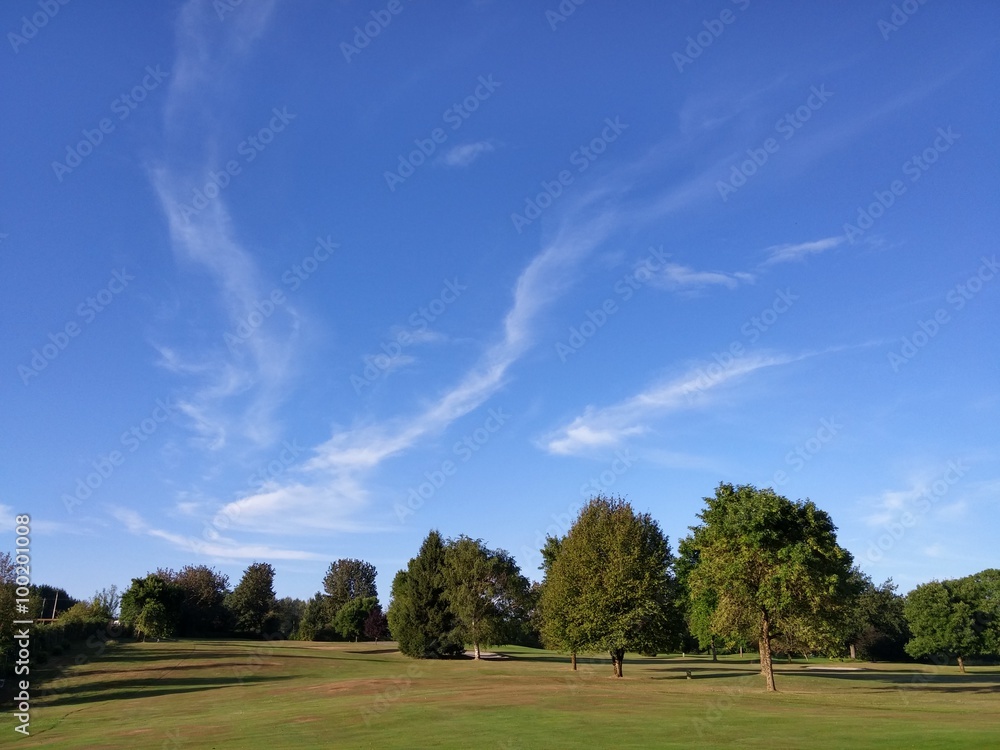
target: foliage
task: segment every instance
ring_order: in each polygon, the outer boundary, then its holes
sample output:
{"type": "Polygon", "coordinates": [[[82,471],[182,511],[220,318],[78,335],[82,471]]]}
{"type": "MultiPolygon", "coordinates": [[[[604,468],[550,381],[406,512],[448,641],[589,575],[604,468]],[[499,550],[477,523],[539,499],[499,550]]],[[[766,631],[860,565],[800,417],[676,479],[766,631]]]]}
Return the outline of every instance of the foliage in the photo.
{"type": "Polygon", "coordinates": [[[178,630],[181,635],[189,637],[225,633],[232,629],[233,619],[228,609],[224,606],[225,598],[229,593],[229,577],[205,565],[187,565],[179,571],[167,569],[157,570],[157,574],[181,588],[183,592],[178,630]]]}
{"type": "Polygon", "coordinates": [[[445,546],[438,531],[432,530],[422,544],[417,556],[410,560],[406,569],[398,572],[392,583],[392,600],[387,614],[389,625],[402,653],[415,658],[434,658],[462,653],[463,647],[461,639],[456,637],[454,616],[445,597],[446,585],[444,574],[445,564],[445,546]]]}
{"type": "Polygon", "coordinates": [[[277,629],[276,599],[273,587],[274,569],[270,564],[254,562],[245,570],[240,582],[232,592],[225,598],[225,605],[233,615],[237,629],[244,632],[263,634],[269,634],[277,629]]]}
{"type": "Polygon", "coordinates": [[[151,573],[144,578],[133,578],[128,590],[122,595],[121,606],[121,620],[134,627],[137,636],[159,638],[172,636],[176,631],[180,616],[180,609],[184,594],[182,589],[156,574],[151,573]]]}
{"type": "Polygon", "coordinates": [[[736,486],[722,483],[712,498],[705,498],[706,507],[698,516],[702,522],[684,543],[697,552],[697,562],[687,577],[691,599],[715,599],[708,622],[710,630],[731,638],[744,638],[757,641],[767,690],[775,690],[771,657],[771,640],[776,636],[795,646],[823,651],[835,648],[856,592],[851,577],[852,555],[838,545],[831,518],[809,501],[792,502],[768,489],[759,490],[749,485],[736,486]]]}
{"type": "Polygon", "coordinates": [[[275,613],[277,617],[277,630],[282,638],[287,639],[294,637],[299,630],[307,605],[305,601],[297,598],[285,597],[276,601],[275,606],[275,613]]]}
{"type": "Polygon", "coordinates": [[[348,602],[353,599],[368,597],[377,597],[377,592],[375,580],[377,572],[374,565],[359,559],[341,559],[331,564],[323,580],[324,590],[329,598],[328,611],[332,618],[348,602]]]}
{"type": "Polygon", "coordinates": [[[342,606],[335,615],[333,624],[338,633],[345,639],[357,641],[364,631],[364,625],[369,615],[378,605],[378,600],[374,597],[359,597],[351,599],[342,606]]]}
{"type": "Polygon", "coordinates": [[[611,653],[615,676],[622,676],[622,662],[625,650],[654,652],[668,648],[677,637],[678,625],[674,606],[675,582],[671,572],[672,557],[667,538],[650,514],[637,514],[625,500],[597,496],[588,502],[567,534],[560,542],[548,569],[541,596],[543,639],[571,652],[601,650],[611,653]]]}
{"type": "Polygon", "coordinates": [[[904,612],[904,598],[896,593],[897,588],[891,578],[876,587],[871,578],[856,568],[853,574],[860,591],[852,608],[847,625],[845,641],[854,645],[857,658],[872,661],[896,661],[906,658],[905,645],[910,636],[904,612]]]}
{"type": "Polygon", "coordinates": [[[91,602],[91,607],[95,614],[105,619],[110,620],[117,618],[120,610],[121,600],[121,595],[118,590],[115,584],[96,592],[91,602]]]}
{"type": "Polygon", "coordinates": [[[917,587],[907,595],[903,610],[914,637],[906,644],[906,652],[916,658],[931,655],[957,658],[960,671],[965,672],[964,658],[997,653],[1000,649],[1000,570],[991,569],[960,579],[930,582],[917,587]]]}
{"type": "Polygon", "coordinates": [[[481,539],[472,539],[464,535],[449,541],[445,553],[444,577],[446,588],[445,596],[456,619],[456,636],[473,645],[477,659],[482,645],[494,645],[511,642],[518,623],[525,619],[529,584],[512,557],[505,550],[489,550],[481,539]]]}
{"type": "Polygon", "coordinates": [[[376,603],[367,616],[363,625],[363,632],[366,637],[373,640],[377,643],[378,639],[386,639],[390,637],[390,633],[387,618],[380,605],[376,603]]]}

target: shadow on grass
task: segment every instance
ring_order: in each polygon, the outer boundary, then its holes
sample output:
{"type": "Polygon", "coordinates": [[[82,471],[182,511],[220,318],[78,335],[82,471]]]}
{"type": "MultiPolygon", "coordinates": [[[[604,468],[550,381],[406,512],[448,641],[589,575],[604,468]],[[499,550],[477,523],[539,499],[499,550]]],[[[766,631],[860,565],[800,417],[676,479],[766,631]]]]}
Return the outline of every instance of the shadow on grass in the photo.
{"type": "Polygon", "coordinates": [[[399,650],[396,648],[389,648],[381,649],[373,648],[375,649],[353,650],[344,650],[344,653],[373,655],[397,653],[399,650]]]}
{"type": "Polygon", "coordinates": [[[294,676],[256,676],[240,677],[234,676],[230,678],[220,677],[203,678],[191,677],[111,680],[100,682],[89,682],[59,690],[54,694],[42,697],[37,703],[43,707],[66,706],[115,700],[123,700],[206,691],[257,683],[273,682],[294,679],[294,676]]]}

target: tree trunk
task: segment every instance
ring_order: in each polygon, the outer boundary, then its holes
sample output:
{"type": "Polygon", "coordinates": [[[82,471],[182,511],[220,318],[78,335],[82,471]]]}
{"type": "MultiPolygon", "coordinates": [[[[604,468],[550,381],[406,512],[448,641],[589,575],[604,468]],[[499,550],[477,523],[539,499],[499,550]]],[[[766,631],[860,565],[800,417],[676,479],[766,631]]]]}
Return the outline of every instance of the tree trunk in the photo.
{"type": "Polygon", "coordinates": [[[853,642],[849,647],[850,657],[853,660],[857,658],[856,653],[856,646],[853,642]]]}
{"type": "Polygon", "coordinates": [[[478,642],[477,642],[475,643],[474,644],[474,650],[475,656],[473,657],[477,660],[481,660],[481,653],[480,646],[478,642]]]}
{"type": "Polygon", "coordinates": [[[743,648],[742,644],[739,649],[740,653],[740,657],[742,658],[744,654],[743,648]]]}
{"type": "Polygon", "coordinates": [[[963,657],[960,655],[958,655],[957,659],[960,673],[966,673],[963,657]]]}
{"type": "Polygon", "coordinates": [[[764,676],[766,681],[766,690],[770,692],[776,691],[774,679],[769,629],[770,624],[765,614],[762,623],[761,635],[759,645],[761,672],[764,676]]]}
{"type": "Polygon", "coordinates": [[[572,669],[573,671],[577,671],[577,655],[575,651],[571,653],[571,661],[572,669]]]}
{"type": "Polygon", "coordinates": [[[623,667],[624,649],[616,649],[611,651],[612,664],[616,678],[621,678],[623,675],[623,667]]]}
{"type": "Polygon", "coordinates": [[[710,649],[712,656],[712,661],[717,663],[717,654],[714,639],[714,635],[710,639],[710,649]]]}

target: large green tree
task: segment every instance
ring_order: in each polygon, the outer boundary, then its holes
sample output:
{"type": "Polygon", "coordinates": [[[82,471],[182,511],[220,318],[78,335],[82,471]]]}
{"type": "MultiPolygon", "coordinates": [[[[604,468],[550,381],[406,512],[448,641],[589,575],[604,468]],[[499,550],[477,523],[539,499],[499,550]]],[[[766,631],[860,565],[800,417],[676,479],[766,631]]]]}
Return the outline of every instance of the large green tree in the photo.
{"type": "Polygon", "coordinates": [[[542,555],[554,554],[541,592],[541,609],[544,625],[543,634],[547,639],[573,651],[605,651],[610,654],[615,677],[622,677],[625,651],[654,652],[670,647],[678,635],[678,624],[674,605],[675,583],[671,569],[673,559],[667,538],[649,514],[636,513],[629,503],[621,499],[596,496],[585,505],[567,535],[542,555]]]}
{"type": "Polygon", "coordinates": [[[277,628],[279,618],[276,612],[276,598],[273,586],[274,569],[270,564],[256,562],[247,567],[237,587],[226,597],[225,604],[232,613],[237,629],[247,632],[265,634],[271,624],[277,628]]]}
{"type": "Polygon", "coordinates": [[[445,546],[438,531],[432,530],[424,541],[417,556],[411,559],[406,569],[398,572],[392,583],[392,599],[387,615],[390,629],[402,653],[415,658],[434,658],[462,653],[463,645],[455,630],[455,619],[445,596],[445,546]]]}
{"type": "Polygon", "coordinates": [[[916,658],[932,655],[956,658],[960,672],[965,672],[964,658],[1000,652],[1000,571],[991,569],[960,579],[930,582],[917,587],[906,596],[904,612],[913,636],[906,646],[907,653],[916,658]]]}
{"type": "Polygon", "coordinates": [[[168,569],[156,570],[159,576],[181,588],[184,593],[180,612],[179,632],[185,636],[201,636],[226,632],[231,628],[232,619],[224,604],[226,596],[230,593],[228,576],[205,565],[186,565],[179,571],[168,569]]]}
{"type": "Polygon", "coordinates": [[[375,597],[357,597],[350,600],[343,605],[335,615],[333,624],[339,634],[345,639],[357,641],[364,632],[364,626],[369,614],[380,605],[375,597]]]}
{"type": "Polygon", "coordinates": [[[857,569],[854,573],[860,591],[850,612],[845,634],[851,657],[874,661],[895,661],[906,656],[904,648],[910,636],[904,612],[904,598],[896,592],[897,588],[891,578],[876,586],[869,576],[857,569]]]}
{"type": "Polygon", "coordinates": [[[512,556],[502,549],[490,550],[482,540],[461,536],[446,545],[444,575],[446,590],[445,596],[457,622],[456,636],[473,645],[475,659],[481,659],[481,645],[495,645],[512,642],[515,632],[527,617],[529,582],[522,574],[512,556]]]}
{"type": "Polygon", "coordinates": [[[353,599],[369,597],[377,597],[376,578],[377,572],[375,566],[365,561],[358,559],[340,559],[330,564],[323,581],[324,590],[328,598],[328,610],[332,618],[347,603],[353,599]]]}
{"type": "Polygon", "coordinates": [[[176,632],[179,621],[184,593],[182,589],[158,575],[152,573],[143,578],[133,578],[128,590],[122,595],[120,608],[122,622],[134,627],[137,636],[159,638],[172,636],[176,632]]]}
{"type": "Polygon", "coordinates": [[[835,526],[829,516],[810,501],[793,502],[769,489],[760,490],[750,485],[722,484],[716,490],[715,497],[705,498],[706,507],[698,516],[702,523],[692,528],[692,534],[684,544],[697,552],[697,563],[686,578],[692,599],[714,598],[708,629],[729,638],[745,638],[759,644],[761,670],[768,691],[775,691],[772,657],[772,641],[776,636],[819,650],[832,650],[841,632],[855,594],[851,576],[852,556],[836,542],[835,526]]]}

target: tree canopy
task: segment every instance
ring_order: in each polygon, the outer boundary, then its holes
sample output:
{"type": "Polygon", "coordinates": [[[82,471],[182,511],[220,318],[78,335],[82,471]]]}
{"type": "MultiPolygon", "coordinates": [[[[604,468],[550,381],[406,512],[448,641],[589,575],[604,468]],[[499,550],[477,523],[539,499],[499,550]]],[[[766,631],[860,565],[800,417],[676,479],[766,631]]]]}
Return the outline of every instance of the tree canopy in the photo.
{"type": "Polygon", "coordinates": [[[596,496],[585,505],[567,535],[557,543],[547,542],[543,558],[546,575],[541,594],[543,637],[550,645],[571,651],[605,651],[610,653],[615,676],[622,677],[625,650],[655,652],[672,644],[678,633],[674,604],[675,582],[671,570],[673,559],[667,538],[649,514],[637,514],[629,503],[621,499],[596,496]]]}
{"type": "Polygon", "coordinates": [[[503,550],[490,550],[482,540],[461,536],[448,542],[445,552],[444,578],[446,587],[445,597],[456,620],[456,636],[473,645],[475,659],[481,658],[481,645],[495,645],[512,641],[515,625],[526,617],[529,585],[512,556],[503,550]]]}
{"type": "Polygon", "coordinates": [[[810,501],[793,502],[769,489],[760,490],[750,485],[735,486],[722,483],[712,498],[705,498],[706,507],[698,516],[702,523],[692,528],[688,543],[697,554],[696,562],[687,579],[691,599],[710,610],[707,628],[726,637],[746,637],[759,643],[761,669],[768,691],[775,690],[771,651],[772,639],[778,635],[818,649],[830,648],[837,640],[855,593],[851,583],[852,556],[836,542],[835,528],[829,516],[810,501]]]}
{"type": "Polygon", "coordinates": [[[245,570],[240,582],[226,598],[226,605],[234,616],[237,629],[247,632],[264,634],[269,625],[278,626],[278,618],[276,612],[276,598],[273,586],[274,567],[267,563],[254,562],[245,570]]]}

